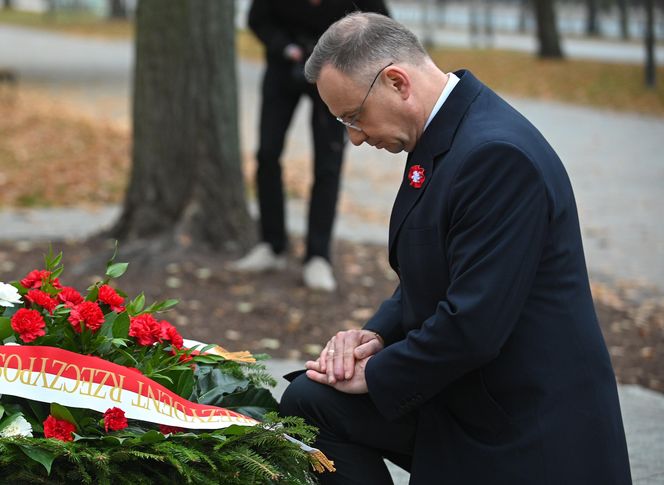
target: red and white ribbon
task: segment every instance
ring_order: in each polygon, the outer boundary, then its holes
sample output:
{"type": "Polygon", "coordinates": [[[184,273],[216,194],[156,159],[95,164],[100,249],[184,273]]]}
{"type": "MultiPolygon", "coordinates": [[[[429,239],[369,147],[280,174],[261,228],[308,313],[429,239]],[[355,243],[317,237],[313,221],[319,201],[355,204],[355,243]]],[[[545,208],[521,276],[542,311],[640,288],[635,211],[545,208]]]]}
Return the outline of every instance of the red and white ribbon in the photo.
{"type": "Polygon", "coordinates": [[[127,418],[190,429],[218,429],[233,425],[256,425],[257,420],[223,408],[195,403],[181,397],[134,369],[109,362],[98,357],[83,355],[53,347],[39,346],[0,346],[0,393],[48,403],[55,402],[65,406],[90,409],[103,412],[112,407],[117,407],[123,410],[127,418]]]}

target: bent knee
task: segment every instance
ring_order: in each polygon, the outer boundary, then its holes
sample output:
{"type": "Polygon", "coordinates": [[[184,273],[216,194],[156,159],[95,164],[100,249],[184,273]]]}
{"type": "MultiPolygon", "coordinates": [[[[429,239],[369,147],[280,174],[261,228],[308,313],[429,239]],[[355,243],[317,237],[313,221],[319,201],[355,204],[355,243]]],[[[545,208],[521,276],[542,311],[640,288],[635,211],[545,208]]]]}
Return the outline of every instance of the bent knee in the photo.
{"type": "Polygon", "coordinates": [[[325,402],[325,394],[332,390],[332,389],[317,383],[307,378],[304,373],[295,379],[286,389],[283,394],[279,406],[280,414],[284,416],[299,416],[310,422],[312,417],[317,414],[316,410],[319,409],[319,405],[325,402]]]}

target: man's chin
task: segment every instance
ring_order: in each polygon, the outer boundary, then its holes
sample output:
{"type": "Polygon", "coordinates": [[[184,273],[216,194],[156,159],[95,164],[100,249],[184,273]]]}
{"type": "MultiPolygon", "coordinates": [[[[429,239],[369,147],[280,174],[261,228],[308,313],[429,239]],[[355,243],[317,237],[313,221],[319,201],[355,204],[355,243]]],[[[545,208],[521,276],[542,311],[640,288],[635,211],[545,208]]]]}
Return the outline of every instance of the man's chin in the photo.
{"type": "Polygon", "coordinates": [[[383,144],[378,144],[374,146],[377,149],[381,150],[385,150],[393,154],[397,154],[404,150],[404,146],[400,143],[396,143],[392,144],[388,144],[382,145],[383,144]]]}

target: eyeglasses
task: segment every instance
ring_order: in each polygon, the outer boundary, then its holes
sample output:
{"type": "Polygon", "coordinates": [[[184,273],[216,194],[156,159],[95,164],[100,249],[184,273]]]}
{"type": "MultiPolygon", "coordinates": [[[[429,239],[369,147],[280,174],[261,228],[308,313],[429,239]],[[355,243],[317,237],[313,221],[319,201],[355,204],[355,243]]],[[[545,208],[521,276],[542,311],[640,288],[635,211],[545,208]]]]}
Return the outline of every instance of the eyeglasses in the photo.
{"type": "Polygon", "coordinates": [[[355,114],[350,117],[350,119],[344,119],[340,117],[336,117],[336,120],[348,128],[350,128],[359,131],[363,130],[359,127],[355,125],[361,113],[363,106],[371,91],[380,74],[388,67],[394,64],[394,62],[390,62],[389,64],[380,69],[372,81],[368,90],[355,114]]]}

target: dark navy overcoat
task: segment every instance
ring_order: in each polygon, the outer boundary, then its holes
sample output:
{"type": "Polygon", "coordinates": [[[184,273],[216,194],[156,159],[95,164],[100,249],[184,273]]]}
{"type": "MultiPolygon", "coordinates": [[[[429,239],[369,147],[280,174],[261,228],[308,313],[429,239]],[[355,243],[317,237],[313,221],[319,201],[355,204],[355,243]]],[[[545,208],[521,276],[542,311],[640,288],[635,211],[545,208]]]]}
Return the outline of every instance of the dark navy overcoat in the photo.
{"type": "Polygon", "coordinates": [[[389,252],[390,263],[401,279],[393,297],[384,302],[366,327],[383,335],[387,347],[369,360],[366,373],[370,396],[380,412],[389,420],[415,411],[419,416],[411,483],[457,485],[621,485],[632,483],[614,372],[593,308],[573,191],[565,169],[551,146],[530,122],[467,71],[459,71],[460,80],[409,156],[391,217],[389,252]]]}

